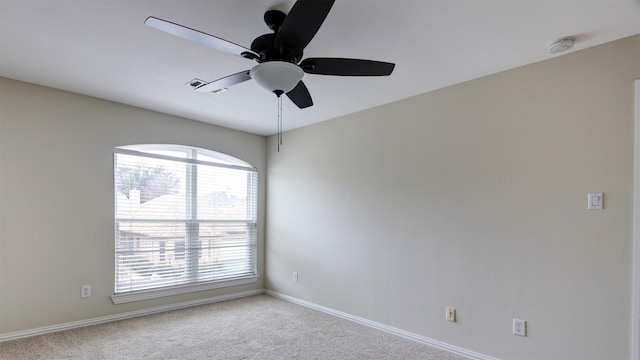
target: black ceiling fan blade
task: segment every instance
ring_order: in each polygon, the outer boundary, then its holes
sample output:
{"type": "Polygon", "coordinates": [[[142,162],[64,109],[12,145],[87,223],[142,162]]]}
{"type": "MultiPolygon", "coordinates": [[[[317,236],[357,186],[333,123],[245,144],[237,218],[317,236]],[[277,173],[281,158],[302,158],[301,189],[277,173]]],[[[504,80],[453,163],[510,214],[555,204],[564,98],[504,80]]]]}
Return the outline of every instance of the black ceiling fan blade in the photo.
{"type": "Polygon", "coordinates": [[[301,109],[309,107],[313,105],[313,102],[310,94],[308,90],[302,81],[300,81],[295,88],[288,92],[286,94],[292,102],[298,106],[301,109]]]}
{"type": "Polygon", "coordinates": [[[145,20],[145,24],[178,37],[198,43],[205,46],[230,54],[254,59],[259,58],[259,55],[253,51],[244,47],[228,41],[206,33],[193,29],[171,22],[154,17],[149,17],[145,20]]]}
{"type": "Polygon", "coordinates": [[[305,48],[315,35],[324,21],[335,1],[336,0],[298,0],[292,7],[279,30],[275,40],[275,48],[287,51],[288,49],[301,50],[305,48]]]}
{"type": "Polygon", "coordinates": [[[251,79],[250,73],[249,69],[241,72],[224,77],[198,87],[195,90],[199,92],[212,92],[226,88],[251,79]]]}
{"type": "Polygon", "coordinates": [[[324,75],[351,76],[387,76],[391,74],[395,68],[395,64],[391,63],[378,61],[357,59],[335,58],[309,58],[301,61],[300,66],[306,73],[324,75]]]}

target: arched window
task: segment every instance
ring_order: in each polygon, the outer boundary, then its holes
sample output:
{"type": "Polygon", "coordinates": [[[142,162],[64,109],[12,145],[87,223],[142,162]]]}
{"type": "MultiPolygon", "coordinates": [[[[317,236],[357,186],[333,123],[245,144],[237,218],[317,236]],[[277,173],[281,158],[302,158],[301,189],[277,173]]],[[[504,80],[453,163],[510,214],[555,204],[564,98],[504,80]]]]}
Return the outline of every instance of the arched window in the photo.
{"type": "Polygon", "coordinates": [[[114,148],[115,235],[115,294],[111,298],[118,303],[247,283],[256,282],[257,233],[257,170],[248,163],[227,155],[208,150],[178,145],[136,145],[114,148]]]}

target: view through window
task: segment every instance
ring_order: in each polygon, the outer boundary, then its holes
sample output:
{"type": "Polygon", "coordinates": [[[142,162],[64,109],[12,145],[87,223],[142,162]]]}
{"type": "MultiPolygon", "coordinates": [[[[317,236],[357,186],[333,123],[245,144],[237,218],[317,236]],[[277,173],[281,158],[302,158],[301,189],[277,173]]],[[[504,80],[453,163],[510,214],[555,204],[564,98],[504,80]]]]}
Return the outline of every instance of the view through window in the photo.
{"type": "Polygon", "coordinates": [[[138,145],[116,148],[114,152],[115,234],[115,294],[240,278],[256,275],[257,179],[256,169],[241,160],[219,153],[202,149],[176,145],[138,145]]]}

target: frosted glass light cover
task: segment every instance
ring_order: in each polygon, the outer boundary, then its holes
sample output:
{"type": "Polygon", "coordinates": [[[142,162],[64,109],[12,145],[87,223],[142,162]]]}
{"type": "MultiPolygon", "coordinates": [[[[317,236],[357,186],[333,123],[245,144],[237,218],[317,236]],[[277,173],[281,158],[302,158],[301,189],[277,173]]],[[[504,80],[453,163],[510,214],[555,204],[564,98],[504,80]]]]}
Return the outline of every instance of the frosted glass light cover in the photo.
{"type": "Polygon", "coordinates": [[[282,61],[272,61],[263,63],[257,65],[251,69],[250,74],[251,78],[255,80],[258,84],[270,92],[276,92],[281,91],[284,93],[291,91],[298,83],[302,78],[304,74],[303,70],[295,64],[282,61]]]}

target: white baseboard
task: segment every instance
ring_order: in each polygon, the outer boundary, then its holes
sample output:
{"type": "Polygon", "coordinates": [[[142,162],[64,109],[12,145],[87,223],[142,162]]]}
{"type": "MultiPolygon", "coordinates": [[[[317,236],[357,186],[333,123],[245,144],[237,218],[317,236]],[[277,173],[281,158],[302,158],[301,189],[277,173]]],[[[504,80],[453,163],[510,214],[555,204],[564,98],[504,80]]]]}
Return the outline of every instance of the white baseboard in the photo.
{"type": "Polygon", "coordinates": [[[426,337],[409,332],[380,323],[332,309],[293,297],[265,289],[265,294],[290,302],[297,304],[335,316],[376,329],[421,343],[471,359],[482,360],[498,360],[489,356],[466,349],[426,337]]]}
{"type": "Polygon", "coordinates": [[[146,315],[180,309],[234,299],[255,295],[264,294],[263,288],[258,290],[248,291],[213,297],[191,301],[157,307],[101,317],[44,327],[9,333],[0,334],[0,342],[40,335],[77,328],[104,323],[138,317],[146,315]]]}
{"type": "Polygon", "coordinates": [[[191,301],[157,307],[101,317],[44,327],[9,333],[0,334],[0,342],[12,340],[88,326],[164,312],[229,300],[261,294],[265,294],[335,316],[379,330],[402,337],[472,359],[481,360],[498,360],[495,358],[436,340],[399,329],[323,306],[293,297],[268,290],[259,289],[257,290],[236,293],[191,301]]]}

